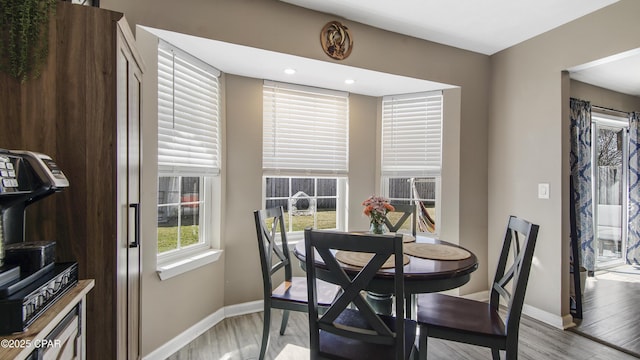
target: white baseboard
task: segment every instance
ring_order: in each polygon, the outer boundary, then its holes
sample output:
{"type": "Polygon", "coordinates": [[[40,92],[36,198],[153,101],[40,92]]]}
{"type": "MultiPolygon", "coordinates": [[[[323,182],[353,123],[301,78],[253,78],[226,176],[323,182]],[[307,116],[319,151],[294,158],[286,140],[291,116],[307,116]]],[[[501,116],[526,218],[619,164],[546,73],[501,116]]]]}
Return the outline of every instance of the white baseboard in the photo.
{"type": "Polygon", "coordinates": [[[255,301],[227,306],[220,309],[205,318],[191,327],[187,329],[177,336],[142,358],[142,360],[159,360],[167,358],[184,347],[199,336],[226,318],[262,311],[264,306],[262,300],[255,301]]]}
{"type": "Polygon", "coordinates": [[[222,308],[208,316],[191,327],[187,329],[177,336],[142,358],[142,360],[158,360],[165,359],[181,349],[202,334],[220,322],[225,319],[225,308],[222,308]]]}
{"type": "Polygon", "coordinates": [[[532,306],[524,304],[523,310],[523,314],[557,328],[563,330],[570,327],[575,326],[573,319],[571,315],[559,316],[532,306]]]}
{"type": "Polygon", "coordinates": [[[264,302],[261,300],[257,300],[255,301],[238,304],[228,306],[224,307],[224,317],[226,318],[258,312],[264,310],[264,302]]]}
{"type": "MultiPolygon", "coordinates": [[[[202,334],[226,318],[252,313],[258,312],[263,310],[263,300],[249,302],[227,306],[220,309],[181,333],[152,352],[142,358],[142,360],[158,360],[165,359],[181,349],[202,334]]],[[[529,305],[525,304],[523,310],[523,314],[562,330],[575,326],[571,315],[561,316],[556,315],[529,305]]],[[[461,297],[481,301],[487,301],[489,297],[489,291],[482,291],[476,293],[468,294],[461,297]]]]}
{"type": "Polygon", "coordinates": [[[460,288],[456,288],[454,289],[448,290],[440,292],[439,293],[452,296],[460,297],[473,300],[480,301],[485,301],[483,302],[489,301],[489,291],[487,290],[469,294],[464,295],[460,295],[460,288]]]}
{"type": "Polygon", "coordinates": [[[487,289],[486,291],[482,291],[465,295],[461,295],[461,297],[468,299],[479,301],[488,302],[490,297],[489,292],[487,289]]]}

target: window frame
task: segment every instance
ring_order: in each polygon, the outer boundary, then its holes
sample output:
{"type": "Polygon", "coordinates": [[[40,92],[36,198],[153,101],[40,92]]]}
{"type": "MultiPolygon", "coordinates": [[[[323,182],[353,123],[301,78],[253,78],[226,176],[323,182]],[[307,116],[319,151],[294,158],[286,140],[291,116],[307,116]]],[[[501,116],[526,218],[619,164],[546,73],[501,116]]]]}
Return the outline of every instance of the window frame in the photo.
{"type": "MultiPolygon", "coordinates": [[[[317,199],[322,198],[335,198],[336,202],[336,226],[335,230],[339,230],[344,231],[347,227],[347,220],[348,216],[347,205],[347,188],[348,178],[345,176],[311,176],[289,175],[263,175],[262,180],[262,208],[266,208],[267,201],[272,200],[286,200],[281,196],[268,198],[266,193],[267,187],[267,178],[289,178],[289,194],[286,199],[288,204],[293,195],[291,187],[291,183],[292,179],[314,179],[314,187],[316,190],[311,198],[317,199]],[[317,196],[317,179],[336,179],[336,196],[317,196]]],[[[288,206],[284,210],[287,214],[285,217],[285,226],[287,229],[287,237],[288,243],[295,245],[298,241],[304,240],[304,230],[293,231],[292,226],[292,215],[288,206]]],[[[317,210],[314,216],[314,229],[317,222],[317,210]]]]}
{"type": "MultiPolygon", "coordinates": [[[[629,118],[615,112],[592,107],[591,120],[591,159],[592,165],[591,169],[592,183],[593,215],[594,231],[597,233],[599,225],[600,208],[599,187],[600,189],[599,163],[598,159],[599,145],[598,139],[600,134],[600,130],[620,131],[622,133],[621,166],[622,171],[621,180],[621,199],[620,203],[621,209],[627,209],[629,201],[629,191],[628,187],[629,175],[629,136],[629,131],[630,127],[629,118]]],[[[626,260],[626,256],[628,243],[627,238],[629,229],[625,226],[621,226],[621,257],[610,260],[598,260],[599,256],[596,250],[596,267],[605,267],[615,263],[626,260]]],[[[620,220],[621,224],[627,224],[629,215],[626,211],[622,211],[620,215],[620,220]]],[[[596,243],[601,242],[596,235],[596,243]]]]}
{"type": "MultiPolygon", "coordinates": [[[[199,168],[190,164],[185,167],[177,166],[158,166],[157,178],[158,186],[161,177],[199,177],[200,181],[198,233],[199,237],[199,243],[159,253],[158,244],[158,234],[159,224],[156,220],[156,254],[158,273],[162,280],[218,259],[220,255],[221,215],[222,176],[221,172],[222,150],[221,138],[223,123],[222,99],[223,89],[222,83],[219,78],[222,74],[216,69],[163,40],[158,41],[158,61],[160,62],[160,47],[169,48],[181,57],[181,61],[194,61],[191,65],[199,68],[210,75],[215,74],[218,79],[216,83],[216,102],[213,106],[215,110],[215,135],[213,151],[216,157],[214,161],[216,168],[199,168]]],[[[155,208],[160,209],[161,204],[157,203],[155,208]]],[[[177,223],[178,233],[182,230],[177,223]]],[[[160,113],[160,103],[157,109],[160,113]]],[[[160,122],[157,129],[160,131],[160,122]]],[[[160,96],[160,88],[157,95],[160,96]]],[[[158,77],[161,76],[159,70],[158,77]]],[[[157,191],[159,197],[159,187],[157,191]]]]}
{"type": "MultiPolygon", "coordinates": [[[[212,232],[211,225],[207,226],[200,226],[205,222],[211,223],[215,213],[215,199],[220,197],[214,194],[218,193],[220,178],[217,176],[200,176],[199,197],[201,195],[199,213],[199,230],[199,239],[198,243],[160,253],[157,253],[158,261],[162,263],[175,261],[183,257],[187,257],[199,252],[213,248],[214,240],[215,236],[212,232]]],[[[159,174],[158,178],[163,177],[194,177],[192,176],[182,176],[174,174],[159,174]]],[[[179,208],[185,203],[181,201],[179,203],[163,204],[158,204],[158,208],[166,206],[170,206],[178,204],[179,208]]],[[[178,227],[178,233],[180,233],[180,228],[178,227]]],[[[177,225],[179,227],[180,218],[177,225]]]]}
{"type": "MultiPolygon", "coordinates": [[[[393,201],[416,201],[414,192],[411,189],[409,198],[390,197],[390,187],[391,179],[402,179],[407,178],[411,179],[412,185],[416,178],[433,178],[435,182],[435,197],[434,201],[435,215],[435,232],[421,232],[430,236],[437,236],[440,234],[441,220],[441,211],[442,193],[441,189],[442,177],[443,126],[444,118],[444,94],[442,90],[417,93],[383,96],[381,103],[381,131],[380,142],[381,146],[380,157],[380,164],[381,172],[380,179],[381,194],[393,201]],[[433,150],[425,150],[421,164],[414,162],[403,167],[395,165],[385,167],[385,121],[389,121],[389,117],[385,116],[387,109],[385,109],[385,102],[394,100],[403,101],[414,98],[425,98],[424,104],[428,108],[429,98],[439,97],[439,116],[438,120],[439,132],[437,136],[439,145],[437,150],[438,154],[434,156],[433,150]]],[[[428,119],[429,115],[425,115],[426,128],[433,120],[428,119]]],[[[412,221],[418,221],[417,216],[412,221]]],[[[426,113],[432,110],[425,110],[426,113]]]]}
{"type": "MultiPolygon", "coordinates": [[[[441,175],[428,175],[426,176],[417,176],[413,177],[409,176],[382,176],[381,183],[382,188],[381,192],[384,197],[388,198],[390,202],[410,201],[411,202],[422,201],[420,202],[430,201],[431,199],[420,198],[416,199],[415,194],[411,190],[409,198],[392,197],[390,194],[390,180],[397,179],[409,178],[412,183],[418,178],[424,179],[425,178],[432,178],[435,183],[435,198],[433,199],[435,212],[435,232],[421,232],[419,224],[416,227],[417,231],[426,234],[433,236],[437,236],[439,235],[441,212],[441,175]]],[[[417,217],[412,220],[418,222],[417,217]]],[[[415,211],[419,211],[417,207],[415,211]]]]}

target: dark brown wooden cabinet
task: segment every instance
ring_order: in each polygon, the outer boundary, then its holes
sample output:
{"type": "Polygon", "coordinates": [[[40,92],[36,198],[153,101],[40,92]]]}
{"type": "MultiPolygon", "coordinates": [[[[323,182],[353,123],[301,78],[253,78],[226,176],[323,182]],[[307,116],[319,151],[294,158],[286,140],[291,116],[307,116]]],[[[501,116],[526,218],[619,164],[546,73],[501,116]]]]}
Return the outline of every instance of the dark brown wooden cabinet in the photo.
{"type": "Polygon", "coordinates": [[[49,33],[49,57],[40,77],[23,83],[0,72],[0,148],[32,150],[50,155],[69,178],[70,187],[26,208],[26,240],[56,240],[57,261],[78,261],[79,278],[95,278],[95,288],[87,297],[87,359],[139,359],[140,253],[136,246],[139,230],[136,226],[136,214],[139,208],[140,138],[140,102],[142,61],[136,51],[131,31],[123,14],[102,9],[59,2],[49,33]]]}

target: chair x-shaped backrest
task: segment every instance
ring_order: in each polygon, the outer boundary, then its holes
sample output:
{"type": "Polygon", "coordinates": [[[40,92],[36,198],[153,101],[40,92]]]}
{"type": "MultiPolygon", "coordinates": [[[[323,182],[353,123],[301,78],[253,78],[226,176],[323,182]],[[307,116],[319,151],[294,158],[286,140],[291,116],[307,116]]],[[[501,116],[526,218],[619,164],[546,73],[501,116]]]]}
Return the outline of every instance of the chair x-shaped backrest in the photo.
{"type": "Polygon", "coordinates": [[[517,334],[529,275],[539,226],[518,218],[511,216],[509,220],[502,249],[499,260],[491,293],[490,303],[494,310],[498,308],[501,296],[506,301],[507,305],[506,327],[507,333],[514,332],[517,334]],[[510,248],[513,248],[513,263],[507,271],[506,268],[509,257],[510,248]],[[507,289],[507,285],[511,282],[511,293],[507,289]],[[522,235],[522,244],[520,237],[522,235]]]}
{"type": "Polygon", "coordinates": [[[263,279],[266,294],[271,292],[272,286],[271,276],[283,267],[285,268],[285,281],[290,281],[292,277],[292,273],[286,236],[286,229],[284,223],[282,207],[277,207],[264,210],[258,210],[254,212],[255,220],[263,279]],[[278,230],[280,235],[281,247],[277,246],[276,242],[278,230]],[[276,262],[273,261],[275,255],[276,262]],[[271,224],[268,223],[270,219],[271,224]]]}
{"type": "Polygon", "coordinates": [[[394,223],[391,222],[388,217],[388,213],[384,220],[386,227],[392,232],[398,232],[405,222],[410,219],[412,222],[411,231],[412,229],[412,235],[416,236],[416,221],[415,217],[416,207],[414,204],[391,204],[396,209],[392,212],[402,213],[401,217],[394,223]]]}
{"type": "Polygon", "coordinates": [[[305,229],[305,245],[307,277],[308,281],[311,346],[317,341],[317,330],[323,330],[339,335],[373,343],[392,345],[396,342],[396,338],[403,339],[404,295],[402,250],[402,235],[393,236],[358,234],[330,231],[321,231],[305,229]],[[390,256],[394,257],[396,308],[396,315],[398,323],[394,332],[385,324],[362,295],[362,291],[366,289],[377,273],[390,256]],[[318,312],[315,288],[316,271],[325,271],[332,274],[332,281],[342,287],[342,293],[325,313],[318,320],[318,312]],[[335,256],[335,250],[363,252],[371,253],[372,257],[360,270],[354,268],[354,273],[347,274],[338,262],[335,256]],[[365,322],[364,326],[356,328],[352,327],[346,328],[336,325],[335,321],[352,302],[356,306],[365,322]],[[324,263],[320,269],[316,269],[316,252],[324,263]]]}

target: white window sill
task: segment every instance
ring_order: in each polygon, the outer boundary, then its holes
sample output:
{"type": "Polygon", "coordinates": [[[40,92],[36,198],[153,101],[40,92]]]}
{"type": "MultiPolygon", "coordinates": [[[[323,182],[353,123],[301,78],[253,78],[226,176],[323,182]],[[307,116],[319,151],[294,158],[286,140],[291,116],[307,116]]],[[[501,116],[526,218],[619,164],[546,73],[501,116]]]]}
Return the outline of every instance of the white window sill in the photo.
{"type": "Polygon", "coordinates": [[[168,263],[159,264],[157,270],[159,278],[163,281],[203,266],[214,262],[218,260],[224,250],[211,249],[179,260],[168,263]]]}

